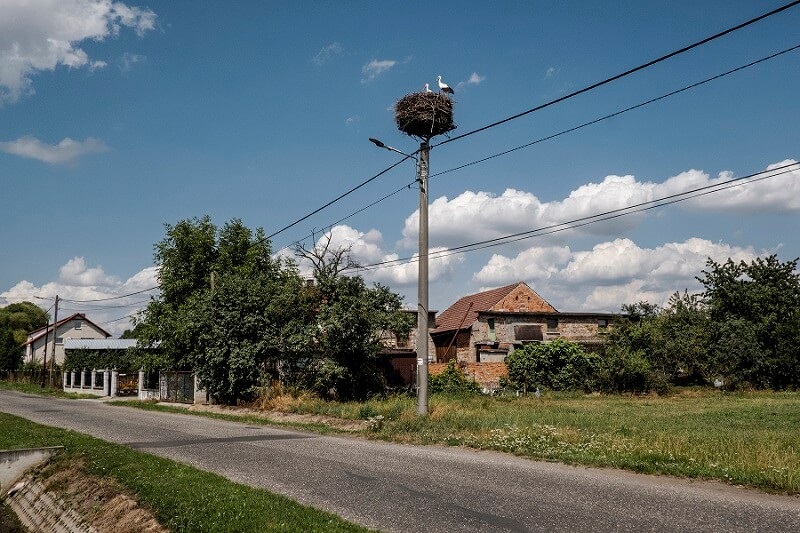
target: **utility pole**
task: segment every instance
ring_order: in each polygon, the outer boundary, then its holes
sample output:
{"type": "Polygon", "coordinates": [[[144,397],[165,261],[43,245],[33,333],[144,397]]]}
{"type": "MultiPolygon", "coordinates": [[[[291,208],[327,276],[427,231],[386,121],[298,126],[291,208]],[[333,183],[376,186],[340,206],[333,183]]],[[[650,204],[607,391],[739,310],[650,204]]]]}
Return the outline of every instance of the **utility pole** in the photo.
{"type": "MultiPolygon", "coordinates": [[[[50,363],[49,376],[49,385],[52,389],[53,385],[53,367],[56,357],[57,332],[58,316],[58,311],[59,297],[57,294],[55,298],[54,309],[54,314],[53,337],[53,346],[52,355],[50,363]]],[[[45,354],[48,347],[45,344],[45,354]]]]}
{"type": "Polygon", "coordinates": [[[418,297],[418,322],[416,346],[417,358],[417,415],[428,416],[428,319],[429,315],[428,300],[428,289],[429,285],[428,270],[428,177],[430,146],[426,140],[420,143],[420,156],[418,162],[418,178],[420,190],[419,207],[418,297]]]}

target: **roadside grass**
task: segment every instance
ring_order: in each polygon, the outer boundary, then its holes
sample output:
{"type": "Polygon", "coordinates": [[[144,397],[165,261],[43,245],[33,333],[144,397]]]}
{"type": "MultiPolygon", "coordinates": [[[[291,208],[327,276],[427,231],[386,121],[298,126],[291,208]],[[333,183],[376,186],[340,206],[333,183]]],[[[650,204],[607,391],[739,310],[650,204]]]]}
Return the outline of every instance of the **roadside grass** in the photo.
{"type": "Polygon", "coordinates": [[[79,462],[85,465],[90,474],[114,479],[132,492],[141,504],[152,510],[162,525],[176,532],[349,531],[370,531],[325,512],[301,505],[285,497],[231,482],[220,476],[185,465],[71,431],[39,425],[15,416],[0,413],[0,449],[6,449],[64,445],[65,451],[55,456],[47,470],[53,472],[79,462]]]}
{"type": "Polygon", "coordinates": [[[68,393],[58,387],[51,388],[49,387],[41,387],[40,383],[35,383],[24,381],[10,381],[0,380],[0,390],[11,390],[24,393],[57,397],[61,398],[82,399],[87,399],[98,398],[94,395],[75,393],[68,393]]]}
{"type": "MultiPolygon", "coordinates": [[[[268,407],[291,413],[323,415],[348,420],[366,420],[362,436],[401,443],[461,446],[505,452],[534,459],[595,466],[620,468],[638,472],[716,480],[778,493],[800,494],[800,393],[749,392],[729,393],[707,390],[685,389],[668,396],[585,395],[548,393],[539,398],[529,397],[465,395],[461,396],[431,395],[429,399],[430,417],[417,417],[415,397],[403,395],[360,402],[327,402],[307,396],[275,398],[268,407]]],[[[261,417],[248,417],[248,423],[270,423],[261,417]]],[[[220,416],[193,410],[192,414],[220,416]]],[[[161,406],[151,404],[147,408],[162,410],[161,406]]],[[[300,424],[289,425],[317,430],[300,424]]],[[[236,419],[231,413],[223,418],[236,419]]]]}

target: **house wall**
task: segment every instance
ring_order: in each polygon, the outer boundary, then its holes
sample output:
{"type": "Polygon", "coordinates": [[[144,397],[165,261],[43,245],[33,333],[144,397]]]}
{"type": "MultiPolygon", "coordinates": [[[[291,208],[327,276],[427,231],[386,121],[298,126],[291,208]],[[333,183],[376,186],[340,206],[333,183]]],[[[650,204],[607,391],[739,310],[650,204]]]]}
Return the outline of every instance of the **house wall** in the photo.
{"type": "Polygon", "coordinates": [[[554,312],[557,310],[531,290],[524,284],[520,284],[515,288],[504,298],[490,309],[496,311],[527,312],[554,312]]]}
{"type": "Polygon", "coordinates": [[[574,342],[590,345],[603,344],[604,334],[611,326],[601,327],[598,322],[601,318],[605,319],[605,315],[566,316],[555,314],[550,316],[544,315],[540,316],[482,313],[472,325],[468,348],[459,352],[459,361],[474,362],[478,360],[478,352],[484,353],[479,361],[500,361],[504,359],[502,355],[484,348],[489,345],[498,350],[510,352],[523,340],[516,337],[515,326],[526,325],[538,326],[542,333],[542,341],[546,342],[561,338],[574,342]],[[491,334],[490,320],[494,321],[494,335],[491,334]]]}
{"type": "MultiPolygon", "coordinates": [[[[56,338],[60,338],[60,341],[56,343],[55,358],[55,363],[59,365],[63,364],[65,355],[63,339],[67,338],[80,339],[101,339],[106,338],[105,333],[94,325],[83,319],[76,318],[58,326],[56,334],[56,338]]],[[[51,331],[47,336],[43,335],[31,343],[27,345],[26,349],[25,362],[36,362],[41,363],[44,361],[45,337],[48,341],[47,346],[47,360],[49,364],[52,357],[53,341],[53,334],[51,331]]]]}

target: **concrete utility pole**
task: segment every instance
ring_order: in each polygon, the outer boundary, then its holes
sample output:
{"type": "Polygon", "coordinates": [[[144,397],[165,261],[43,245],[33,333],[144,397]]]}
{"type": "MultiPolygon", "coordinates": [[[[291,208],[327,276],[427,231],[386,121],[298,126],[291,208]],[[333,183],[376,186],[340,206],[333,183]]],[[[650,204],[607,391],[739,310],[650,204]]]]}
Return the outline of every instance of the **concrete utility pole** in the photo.
{"type": "Polygon", "coordinates": [[[430,146],[426,140],[420,143],[419,158],[401,151],[374,138],[368,139],[379,148],[386,149],[417,161],[417,179],[420,188],[419,207],[418,297],[418,312],[416,345],[417,361],[417,415],[428,416],[428,364],[429,360],[428,347],[428,319],[429,315],[428,298],[429,281],[428,276],[428,192],[429,160],[430,146]]]}
{"type": "Polygon", "coordinates": [[[418,296],[418,324],[416,344],[417,360],[417,413],[424,416],[428,416],[428,320],[429,316],[428,299],[429,280],[428,275],[428,172],[430,145],[424,140],[420,145],[418,165],[418,178],[420,190],[419,207],[418,296]]]}
{"type": "MultiPolygon", "coordinates": [[[[53,338],[53,346],[52,355],[50,363],[49,376],[49,385],[52,389],[53,385],[53,366],[55,362],[56,356],[57,333],[58,315],[59,296],[57,294],[55,298],[54,309],[54,315],[53,338]]],[[[45,354],[47,347],[45,344],[45,354]]]]}

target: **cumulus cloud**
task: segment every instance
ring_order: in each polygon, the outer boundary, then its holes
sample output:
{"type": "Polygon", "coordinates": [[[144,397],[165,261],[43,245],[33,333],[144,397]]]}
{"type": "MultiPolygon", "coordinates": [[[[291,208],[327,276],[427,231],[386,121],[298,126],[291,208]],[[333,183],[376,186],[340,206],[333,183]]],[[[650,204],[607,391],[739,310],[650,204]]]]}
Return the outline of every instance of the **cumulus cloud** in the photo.
{"type": "Polygon", "coordinates": [[[321,50],[312,58],[312,62],[319,66],[320,66],[326,63],[333,57],[340,54],[345,50],[342,44],[338,42],[333,42],[321,48],[321,50]]]}
{"type": "Polygon", "coordinates": [[[474,281],[487,285],[497,286],[521,280],[547,287],[546,298],[562,310],[618,311],[623,304],[645,300],[658,304],[664,304],[674,292],[687,289],[691,292],[700,290],[700,284],[695,278],[705,268],[708,257],[718,262],[723,262],[728,259],[749,261],[772,252],[766,250],[756,251],[751,247],[743,248],[699,238],[690,238],[683,242],[671,242],[652,248],[642,248],[630,239],[621,238],[597,244],[589,250],[572,250],[568,247],[532,247],[512,257],[496,254],[474,275],[474,281]]]}
{"type": "Polygon", "coordinates": [[[35,2],[16,0],[0,1],[0,102],[16,102],[21,96],[33,93],[33,77],[37,72],[51,70],[59,66],[96,69],[107,65],[104,61],[90,59],[88,55],[79,45],[86,40],[102,41],[111,36],[117,36],[123,27],[131,28],[140,36],[155,28],[156,15],[153,11],[108,0],[39,0],[35,2]]]}
{"type": "Polygon", "coordinates": [[[76,141],[67,137],[57,144],[51,146],[29,135],[10,142],[0,142],[0,150],[18,156],[37,160],[51,164],[63,164],[75,162],[80,157],[88,154],[108,152],[109,148],[101,140],[89,137],[82,141],[76,141]]]}
{"type": "Polygon", "coordinates": [[[361,81],[365,83],[373,80],[385,72],[397,65],[399,61],[393,60],[379,60],[373,59],[362,67],[362,71],[363,77],[361,81]]]}
{"type": "Polygon", "coordinates": [[[26,280],[21,281],[0,294],[0,306],[26,301],[34,302],[46,309],[52,304],[56,294],[62,299],[59,314],[60,318],[76,312],[85,313],[90,319],[114,335],[120,334],[131,326],[128,315],[134,314],[146,306],[150,296],[158,292],[140,292],[158,286],[158,267],[148,267],[138,272],[126,280],[107,274],[101,266],[89,266],[83,257],[75,257],[60,267],[58,279],[38,286],[26,280]]]}
{"type": "MultiPolygon", "coordinates": [[[[597,182],[590,182],[575,189],[564,199],[543,202],[532,193],[508,188],[500,195],[484,191],[467,191],[451,199],[439,197],[430,204],[429,223],[431,243],[451,247],[536,229],[551,228],[576,220],[611,212],[619,212],[633,206],[681,194],[704,187],[717,187],[731,180],[734,174],[725,171],[714,177],[698,170],[687,170],[660,183],[640,181],[631,175],[610,175],[597,182]]],[[[733,187],[690,199],[675,205],[687,211],[708,212],[747,213],[800,211],[800,165],[766,174],[759,181],[743,180],[733,187]]],[[[563,238],[573,232],[594,235],[618,235],[636,227],[655,211],[629,214],[601,222],[593,223],[558,235],[563,238]]],[[[418,232],[418,210],[405,219],[401,244],[413,248],[418,232]]],[[[794,159],[768,165],[769,170],[795,163],[794,159]]]]}

